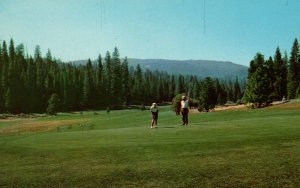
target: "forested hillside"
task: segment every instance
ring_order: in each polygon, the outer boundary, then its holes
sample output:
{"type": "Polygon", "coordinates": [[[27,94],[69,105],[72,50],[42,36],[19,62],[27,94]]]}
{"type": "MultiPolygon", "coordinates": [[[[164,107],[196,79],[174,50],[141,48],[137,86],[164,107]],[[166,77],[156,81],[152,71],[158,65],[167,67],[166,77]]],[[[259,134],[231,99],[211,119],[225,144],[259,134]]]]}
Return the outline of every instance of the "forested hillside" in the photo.
{"type": "MultiPolygon", "coordinates": [[[[209,77],[223,79],[234,80],[237,76],[239,80],[245,80],[247,77],[247,72],[248,68],[245,66],[224,61],[199,60],[176,60],[154,59],[144,59],[128,58],[128,62],[129,66],[133,66],[135,67],[139,64],[144,71],[146,70],[155,71],[157,70],[167,72],[168,74],[185,75],[193,75],[197,76],[201,78],[209,77]]],[[[79,60],[77,61],[73,61],[73,63],[78,64],[85,64],[87,60],[79,60]]]]}
{"type": "Polygon", "coordinates": [[[201,77],[201,78],[210,77],[222,79],[234,79],[237,77],[241,80],[246,79],[247,75],[247,67],[242,65],[235,64],[231,62],[222,61],[200,60],[175,60],[153,59],[129,59],[129,64],[134,66],[138,64],[144,69],[148,69],[154,71],[156,70],[165,71],[170,74],[194,75],[201,77]]]}

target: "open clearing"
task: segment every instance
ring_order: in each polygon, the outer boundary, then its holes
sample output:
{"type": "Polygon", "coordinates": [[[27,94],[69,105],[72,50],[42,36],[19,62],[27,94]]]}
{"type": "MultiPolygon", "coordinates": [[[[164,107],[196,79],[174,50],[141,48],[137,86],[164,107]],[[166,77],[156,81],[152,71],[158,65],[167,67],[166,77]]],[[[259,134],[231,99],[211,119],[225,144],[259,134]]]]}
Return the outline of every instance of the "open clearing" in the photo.
{"type": "Polygon", "coordinates": [[[158,129],[150,129],[151,114],[147,111],[132,110],[112,111],[108,114],[103,111],[78,113],[74,114],[62,113],[55,117],[48,117],[29,119],[0,120],[0,187],[300,187],[300,103],[293,102],[261,109],[239,109],[219,111],[207,113],[190,113],[190,126],[186,127],[181,127],[181,117],[172,112],[168,106],[160,108],[158,129]]]}

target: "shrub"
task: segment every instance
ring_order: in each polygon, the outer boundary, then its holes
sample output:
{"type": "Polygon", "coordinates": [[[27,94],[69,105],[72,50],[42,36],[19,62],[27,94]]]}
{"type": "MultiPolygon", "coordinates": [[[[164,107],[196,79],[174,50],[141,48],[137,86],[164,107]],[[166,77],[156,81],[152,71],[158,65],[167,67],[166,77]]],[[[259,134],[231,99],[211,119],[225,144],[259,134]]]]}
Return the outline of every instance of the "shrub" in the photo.
{"type": "Polygon", "coordinates": [[[185,94],[178,94],[172,99],[172,103],[171,108],[176,114],[177,115],[181,114],[180,113],[181,103],[180,104],[183,95],[185,94]]]}
{"type": "Polygon", "coordinates": [[[49,115],[57,115],[57,113],[59,106],[59,99],[57,94],[52,94],[49,100],[48,101],[48,106],[46,110],[49,115]]]}

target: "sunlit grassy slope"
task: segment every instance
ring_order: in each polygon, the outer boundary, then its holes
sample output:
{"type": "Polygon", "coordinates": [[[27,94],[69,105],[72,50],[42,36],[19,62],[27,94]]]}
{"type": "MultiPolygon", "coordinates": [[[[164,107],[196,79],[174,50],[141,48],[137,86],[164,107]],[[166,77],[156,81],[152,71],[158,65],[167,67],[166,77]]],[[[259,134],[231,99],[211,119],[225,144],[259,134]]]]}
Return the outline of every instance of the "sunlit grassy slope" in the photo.
{"type": "Polygon", "coordinates": [[[298,102],[264,109],[250,109],[190,114],[190,124],[187,128],[180,126],[182,118],[171,112],[169,107],[161,107],[159,115],[159,129],[150,129],[151,114],[147,111],[129,110],[113,111],[109,114],[102,112],[88,112],[72,114],[60,114],[56,117],[49,117],[32,119],[6,120],[0,120],[0,187],[300,187],[300,107],[298,102]]]}

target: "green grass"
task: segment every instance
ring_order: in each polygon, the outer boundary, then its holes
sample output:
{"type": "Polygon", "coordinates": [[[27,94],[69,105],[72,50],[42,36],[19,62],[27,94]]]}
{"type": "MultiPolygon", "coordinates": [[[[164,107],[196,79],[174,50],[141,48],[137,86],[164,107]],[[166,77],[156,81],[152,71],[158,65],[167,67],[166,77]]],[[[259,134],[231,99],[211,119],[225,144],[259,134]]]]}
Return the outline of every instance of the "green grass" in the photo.
{"type": "MultiPolygon", "coordinates": [[[[79,123],[70,123],[38,132],[20,132],[8,134],[4,133],[0,134],[0,187],[300,187],[300,108],[272,108],[249,110],[248,109],[195,114],[189,114],[190,126],[181,128],[181,117],[177,116],[166,107],[162,107],[159,114],[159,129],[150,129],[151,114],[147,111],[131,110],[104,112],[98,112],[98,116],[91,112],[73,114],[63,113],[56,117],[39,118],[32,120],[36,124],[42,124],[52,121],[75,120],[79,123]]],[[[0,131],[8,126],[16,126],[26,120],[21,120],[10,122],[0,122],[0,131]]]]}

